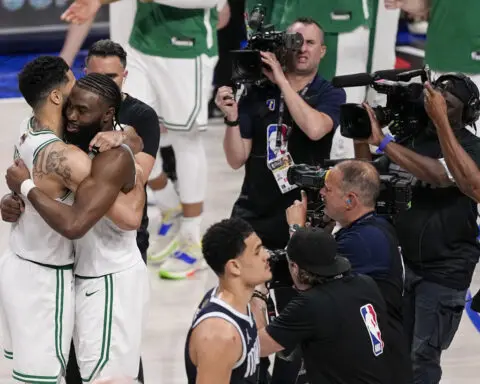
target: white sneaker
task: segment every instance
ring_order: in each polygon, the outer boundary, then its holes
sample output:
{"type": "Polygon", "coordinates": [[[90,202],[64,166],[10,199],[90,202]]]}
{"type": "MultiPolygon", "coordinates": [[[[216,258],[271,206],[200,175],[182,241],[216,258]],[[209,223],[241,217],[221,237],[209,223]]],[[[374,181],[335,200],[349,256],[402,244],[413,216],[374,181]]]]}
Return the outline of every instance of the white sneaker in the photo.
{"type": "Polygon", "coordinates": [[[200,270],[205,269],[207,265],[203,257],[201,249],[201,244],[188,241],[180,241],[180,243],[177,251],[163,263],[158,273],[160,278],[167,279],[172,279],[176,280],[185,279],[191,276],[196,272],[200,270]]]}
{"type": "Polygon", "coordinates": [[[177,250],[179,245],[178,240],[178,234],[180,226],[180,222],[182,215],[182,210],[180,204],[177,208],[165,211],[162,214],[162,220],[158,228],[157,233],[151,235],[156,238],[152,242],[148,250],[147,255],[148,261],[155,263],[160,263],[177,250]]]}

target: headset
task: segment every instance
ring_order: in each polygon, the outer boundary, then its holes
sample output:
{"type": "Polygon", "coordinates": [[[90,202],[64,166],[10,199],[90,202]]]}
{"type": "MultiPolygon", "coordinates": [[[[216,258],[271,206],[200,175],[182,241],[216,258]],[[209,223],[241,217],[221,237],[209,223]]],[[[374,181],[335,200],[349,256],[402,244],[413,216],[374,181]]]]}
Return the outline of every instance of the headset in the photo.
{"type": "Polygon", "coordinates": [[[435,82],[435,84],[439,84],[444,81],[451,79],[461,80],[465,85],[471,94],[469,99],[467,103],[464,107],[462,118],[464,124],[473,126],[480,116],[480,98],[479,91],[477,87],[469,77],[461,73],[448,73],[440,76],[435,82]]]}

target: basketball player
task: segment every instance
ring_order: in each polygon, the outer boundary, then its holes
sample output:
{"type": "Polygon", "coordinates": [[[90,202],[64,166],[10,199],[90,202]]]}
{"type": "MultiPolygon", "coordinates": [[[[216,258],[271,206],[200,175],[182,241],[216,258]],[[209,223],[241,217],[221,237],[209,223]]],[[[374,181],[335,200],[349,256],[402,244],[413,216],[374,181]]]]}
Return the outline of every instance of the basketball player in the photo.
{"type": "MultiPolygon", "coordinates": [[[[74,303],[73,292],[73,242],[50,229],[33,206],[27,201],[22,215],[12,227],[8,249],[0,260],[0,300],[2,306],[6,356],[13,359],[13,378],[19,381],[30,382],[57,383],[64,374],[73,328],[74,303]]],[[[19,75],[19,88],[26,101],[33,109],[33,117],[24,123],[22,135],[17,145],[16,155],[24,159],[23,167],[33,175],[33,179],[16,189],[18,194],[26,195],[34,183],[38,184],[37,190],[64,206],[72,203],[72,193],[90,172],[91,162],[88,156],[73,146],[66,145],[60,138],[64,136],[62,111],[74,82],[74,77],[67,64],[59,57],[41,56],[26,65],[19,75]]],[[[121,196],[109,212],[110,218],[125,229],[133,229],[142,213],[133,211],[131,201],[121,196]]]]}
{"type": "MultiPolygon", "coordinates": [[[[156,191],[155,199],[171,207],[161,213],[168,217],[177,217],[183,214],[179,228],[165,248],[151,258],[159,262],[169,257],[158,272],[161,277],[175,279],[186,278],[205,266],[201,252],[200,242],[201,238],[200,230],[203,202],[206,192],[207,162],[200,131],[205,130],[207,124],[209,95],[211,91],[213,72],[218,56],[216,33],[218,8],[223,8],[225,0],[157,0],[145,2],[138,1],[135,19],[127,50],[129,57],[129,75],[123,89],[154,108],[159,116],[160,122],[169,132],[162,137],[161,146],[172,145],[175,151],[176,170],[178,182],[179,197],[172,183],[163,178],[163,185],[149,185],[156,191]]],[[[96,12],[102,3],[111,3],[111,0],[76,0],[61,17],[68,22],[85,22],[96,12]]]]}
{"type": "Polygon", "coordinates": [[[264,283],[272,278],[268,260],[269,256],[260,239],[249,224],[241,219],[225,219],[209,228],[203,237],[202,249],[206,262],[219,278],[219,284],[205,295],[196,312],[186,341],[185,354],[186,370],[189,384],[226,383],[236,384],[257,383],[257,367],[259,363],[259,346],[256,325],[249,304],[256,286],[264,283]]]}
{"type": "MultiPolygon", "coordinates": [[[[77,358],[83,382],[89,383],[100,377],[119,375],[135,377],[138,373],[143,315],[148,295],[148,281],[146,268],[136,243],[136,230],[123,231],[105,216],[120,191],[127,191],[133,188],[142,191],[141,198],[132,203],[143,213],[144,195],[141,173],[135,173],[135,159],[128,147],[121,146],[98,154],[92,162],[92,173],[78,187],[74,203],[67,209],[31,184],[30,190],[24,194],[47,223],[56,231],[71,239],[78,239],[75,243],[75,318],[74,341],[77,358]]],[[[107,76],[93,73],[77,81],[72,90],[66,110],[67,124],[66,136],[70,142],[85,150],[99,130],[108,131],[114,128],[113,116],[121,103],[121,93],[114,81],[107,76]],[[104,94],[110,90],[114,91],[115,96],[112,100],[104,94]]],[[[12,190],[17,192],[30,176],[27,168],[20,162],[7,170],[7,182],[12,190]]]]}

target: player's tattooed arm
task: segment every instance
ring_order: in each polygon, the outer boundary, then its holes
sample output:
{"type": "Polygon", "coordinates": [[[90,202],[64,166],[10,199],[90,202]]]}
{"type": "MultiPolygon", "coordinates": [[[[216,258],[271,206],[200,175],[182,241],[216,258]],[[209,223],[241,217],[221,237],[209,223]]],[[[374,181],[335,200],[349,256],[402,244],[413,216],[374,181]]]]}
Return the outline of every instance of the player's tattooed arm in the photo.
{"type": "MultiPolygon", "coordinates": [[[[47,223],[57,232],[70,239],[77,239],[85,235],[88,230],[109,211],[116,201],[120,191],[128,184],[132,185],[132,177],[134,173],[134,163],[130,154],[123,149],[114,149],[97,155],[93,162],[91,174],[76,187],[75,201],[72,206],[61,203],[51,198],[39,188],[32,188],[28,193],[27,197],[37,211],[47,223]]],[[[129,204],[136,210],[131,215],[129,210],[123,212],[122,223],[113,220],[120,228],[130,230],[136,229],[140,225],[145,199],[143,187],[143,181],[141,177],[131,194],[131,198],[140,200],[138,204],[129,204]],[[132,227],[125,228],[120,225],[125,223],[132,227]],[[143,209],[135,209],[136,205],[143,209]]],[[[7,170],[7,183],[12,190],[19,193],[21,183],[30,177],[28,170],[23,162],[19,162],[7,170]]],[[[74,170],[72,165],[72,181],[74,178],[74,170]]]]}
{"type": "MultiPolygon", "coordinates": [[[[42,179],[53,175],[61,179],[64,186],[70,189],[75,185],[72,182],[72,169],[68,160],[68,147],[61,147],[57,146],[54,148],[48,148],[40,152],[40,153],[34,164],[33,171],[33,176],[35,180],[42,179]]],[[[88,161],[81,162],[87,167],[81,167],[88,171],[88,162],[91,161],[87,158],[88,161]]],[[[83,171],[81,177],[85,178],[86,176],[83,171]]]]}

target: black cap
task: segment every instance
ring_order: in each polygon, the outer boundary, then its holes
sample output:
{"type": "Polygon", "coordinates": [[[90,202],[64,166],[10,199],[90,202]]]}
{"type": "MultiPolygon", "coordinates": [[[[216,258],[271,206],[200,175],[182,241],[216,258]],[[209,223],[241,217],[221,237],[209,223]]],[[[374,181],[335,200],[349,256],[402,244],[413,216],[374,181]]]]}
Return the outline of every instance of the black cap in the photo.
{"type": "Polygon", "coordinates": [[[453,73],[448,73],[441,76],[437,79],[436,84],[441,84],[446,82],[450,82],[451,86],[445,89],[459,99],[466,106],[473,96],[479,98],[479,92],[478,88],[474,82],[467,76],[461,74],[453,73]]]}
{"type": "Polygon", "coordinates": [[[325,277],[332,277],[346,272],[351,269],[351,265],[347,258],[337,255],[337,244],[335,238],[329,233],[320,228],[299,228],[292,236],[287,246],[287,254],[290,260],[296,263],[302,269],[308,272],[312,272],[325,277]]]}

